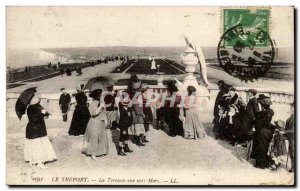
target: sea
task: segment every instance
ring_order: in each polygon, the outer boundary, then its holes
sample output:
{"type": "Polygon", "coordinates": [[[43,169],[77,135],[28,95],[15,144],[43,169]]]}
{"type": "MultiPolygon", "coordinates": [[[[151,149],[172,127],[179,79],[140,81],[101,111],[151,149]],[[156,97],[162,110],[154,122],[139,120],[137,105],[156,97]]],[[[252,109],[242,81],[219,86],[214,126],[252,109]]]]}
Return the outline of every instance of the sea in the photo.
{"type": "MultiPolygon", "coordinates": [[[[89,47],[67,48],[56,48],[34,49],[9,49],[7,53],[7,61],[6,65],[10,68],[23,68],[26,66],[31,66],[44,65],[50,62],[53,63],[61,62],[62,63],[72,63],[81,61],[94,60],[106,57],[107,56],[127,56],[148,55],[150,54],[154,57],[163,57],[180,62],[180,56],[184,51],[187,47],[136,47],[118,46],[113,47],[89,47]]],[[[293,49],[287,48],[277,48],[276,51],[277,53],[275,58],[275,62],[279,62],[283,63],[292,64],[294,63],[294,53],[293,49]]],[[[202,47],[204,56],[208,63],[211,62],[217,62],[217,47],[202,47]]]]}

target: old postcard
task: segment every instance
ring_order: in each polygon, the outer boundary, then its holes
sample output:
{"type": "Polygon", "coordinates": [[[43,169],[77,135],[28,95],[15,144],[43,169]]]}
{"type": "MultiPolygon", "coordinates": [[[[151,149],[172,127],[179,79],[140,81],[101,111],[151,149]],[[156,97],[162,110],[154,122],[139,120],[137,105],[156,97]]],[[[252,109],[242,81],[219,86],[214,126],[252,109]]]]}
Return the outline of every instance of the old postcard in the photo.
{"type": "Polygon", "coordinates": [[[6,184],[11,185],[164,185],[172,186],[185,185],[236,185],[293,186],[295,182],[295,146],[294,101],[295,97],[294,20],[294,7],[134,7],[29,7],[7,6],[6,11],[7,56],[6,127],[6,184]]]}

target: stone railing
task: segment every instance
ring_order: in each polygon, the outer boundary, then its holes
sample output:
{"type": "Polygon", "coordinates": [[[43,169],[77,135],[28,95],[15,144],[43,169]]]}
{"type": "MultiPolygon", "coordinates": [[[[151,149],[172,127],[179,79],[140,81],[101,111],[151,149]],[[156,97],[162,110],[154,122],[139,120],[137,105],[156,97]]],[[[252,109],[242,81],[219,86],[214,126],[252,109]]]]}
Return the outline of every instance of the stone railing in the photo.
{"type": "MultiPolygon", "coordinates": [[[[289,115],[290,108],[289,104],[294,101],[294,93],[292,92],[270,90],[266,89],[262,89],[256,88],[258,94],[262,93],[271,97],[272,103],[272,107],[275,113],[274,119],[286,119],[289,115]]],[[[40,94],[41,99],[41,103],[51,114],[52,112],[53,117],[61,117],[58,101],[59,99],[60,93],[56,93],[54,94],[40,94]]],[[[213,108],[216,96],[219,91],[217,86],[208,87],[209,95],[207,96],[206,109],[205,114],[209,117],[205,117],[205,121],[211,121],[212,119],[213,108]]],[[[19,95],[20,94],[14,93],[7,93],[6,99],[7,101],[7,117],[12,118],[16,117],[15,110],[15,103],[19,95]]],[[[149,85],[149,90],[158,93],[162,93],[166,92],[167,87],[164,85],[149,85]]],[[[247,93],[246,93],[249,88],[243,87],[236,87],[238,95],[243,98],[246,103],[248,100],[247,93]]],[[[121,91],[127,89],[127,86],[115,86],[115,90],[116,89],[121,91]]],[[[66,90],[71,94],[77,92],[74,90],[66,90]]]]}

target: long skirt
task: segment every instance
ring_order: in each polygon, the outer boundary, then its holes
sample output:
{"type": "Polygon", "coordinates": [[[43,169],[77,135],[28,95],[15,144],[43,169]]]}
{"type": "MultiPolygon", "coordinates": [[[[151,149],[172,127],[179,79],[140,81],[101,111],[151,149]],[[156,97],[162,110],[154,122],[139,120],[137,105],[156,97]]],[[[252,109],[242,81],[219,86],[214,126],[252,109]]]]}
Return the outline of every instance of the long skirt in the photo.
{"type": "Polygon", "coordinates": [[[115,111],[106,111],[107,122],[108,122],[107,128],[110,128],[114,125],[113,122],[115,123],[119,122],[118,121],[119,116],[118,118],[118,113],[115,109],[115,111]]]}
{"type": "Polygon", "coordinates": [[[85,153],[87,155],[92,155],[97,156],[106,155],[108,152],[109,148],[108,144],[108,140],[107,136],[106,129],[104,121],[100,120],[97,118],[91,118],[87,126],[87,128],[85,134],[84,144],[83,153],[85,153]]]}
{"type": "Polygon", "coordinates": [[[144,126],[144,124],[132,124],[132,125],[129,129],[129,134],[137,136],[143,135],[141,134],[145,135],[146,133],[144,126]]]}
{"type": "Polygon", "coordinates": [[[256,165],[261,168],[266,168],[269,166],[270,158],[268,155],[268,153],[269,145],[272,139],[272,131],[267,128],[263,128],[258,131],[255,132],[253,139],[253,147],[251,157],[252,158],[256,159],[256,165]]]}
{"type": "Polygon", "coordinates": [[[30,163],[31,164],[39,164],[41,163],[53,161],[57,159],[57,157],[49,140],[47,136],[44,137],[43,137],[32,139],[25,139],[24,152],[24,157],[25,161],[30,163]]]}
{"type": "Polygon", "coordinates": [[[80,135],[84,135],[86,130],[87,125],[91,116],[89,110],[87,106],[76,106],[73,116],[69,131],[69,135],[79,136],[80,135]]]}
{"type": "Polygon", "coordinates": [[[169,114],[168,115],[168,125],[170,132],[170,136],[174,136],[178,135],[183,136],[183,124],[181,120],[179,119],[180,109],[177,107],[173,107],[168,109],[169,114]]]}
{"type": "Polygon", "coordinates": [[[184,138],[187,139],[200,139],[205,137],[206,135],[203,125],[200,120],[200,116],[198,111],[195,109],[190,109],[185,111],[185,121],[183,125],[184,133],[184,138]]]}
{"type": "Polygon", "coordinates": [[[251,120],[247,114],[244,114],[244,116],[242,118],[241,124],[242,122],[241,128],[239,132],[239,138],[240,142],[249,141],[251,139],[252,135],[251,136],[252,129],[254,125],[254,121],[252,119],[251,120]]]}

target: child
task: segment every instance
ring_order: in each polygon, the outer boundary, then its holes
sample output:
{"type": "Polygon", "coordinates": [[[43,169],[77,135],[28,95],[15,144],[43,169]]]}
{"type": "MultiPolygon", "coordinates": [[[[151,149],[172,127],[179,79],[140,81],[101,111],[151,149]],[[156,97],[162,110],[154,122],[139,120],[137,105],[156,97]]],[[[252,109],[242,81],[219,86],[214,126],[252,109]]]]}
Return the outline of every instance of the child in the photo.
{"type": "Polygon", "coordinates": [[[287,150],[285,142],[284,134],[285,122],[282,120],[277,120],[279,121],[275,121],[275,128],[273,138],[270,145],[271,149],[270,148],[271,152],[270,152],[273,162],[274,160],[274,164],[270,166],[272,170],[277,170],[280,165],[280,161],[281,157],[282,156],[287,154],[287,150]]]}
{"type": "Polygon", "coordinates": [[[119,108],[120,116],[119,122],[120,134],[118,150],[118,155],[122,156],[126,156],[125,152],[126,153],[133,152],[133,151],[129,149],[128,144],[129,135],[128,134],[128,128],[132,125],[133,117],[132,112],[132,108],[130,107],[128,107],[130,102],[128,101],[122,101],[119,108]],[[123,145],[125,147],[122,147],[122,143],[123,145]],[[124,149],[124,153],[123,151],[122,149],[124,149]]]}

